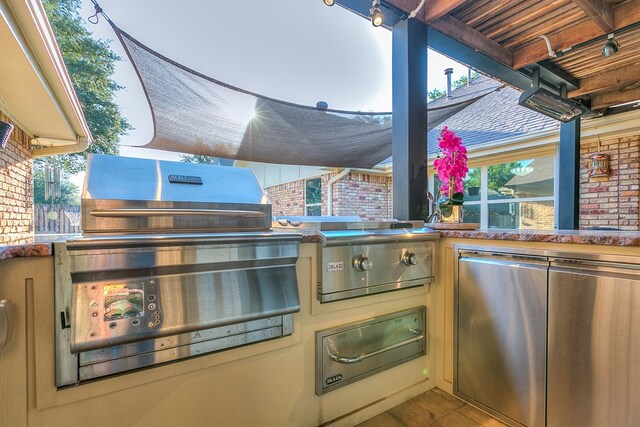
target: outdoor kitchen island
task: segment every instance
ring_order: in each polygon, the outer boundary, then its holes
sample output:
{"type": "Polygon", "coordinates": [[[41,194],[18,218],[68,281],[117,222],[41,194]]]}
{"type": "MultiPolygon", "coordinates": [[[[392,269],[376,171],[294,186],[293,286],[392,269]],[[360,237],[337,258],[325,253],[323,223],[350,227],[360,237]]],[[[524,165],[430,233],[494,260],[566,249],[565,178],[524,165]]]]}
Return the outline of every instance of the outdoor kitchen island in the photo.
{"type": "MultiPolygon", "coordinates": [[[[24,252],[20,255],[0,261],[3,273],[0,284],[0,299],[9,300],[10,330],[6,346],[0,349],[1,374],[4,379],[0,384],[2,418],[10,425],[112,425],[115,416],[119,422],[135,425],[178,423],[185,425],[272,425],[312,426],[338,420],[334,425],[353,425],[411,398],[435,386],[449,392],[453,392],[454,272],[454,246],[459,244],[570,252],[595,253],[638,256],[640,233],[591,231],[533,233],[556,242],[532,242],[518,240],[532,233],[507,232],[490,236],[495,240],[487,240],[488,231],[469,232],[464,238],[448,238],[446,230],[436,242],[436,264],[435,281],[430,285],[322,304],[316,298],[317,256],[317,235],[304,235],[297,266],[301,311],[294,315],[294,333],[289,336],[82,384],[78,386],[56,389],[55,384],[53,287],[54,257],[45,254],[24,252]],[[408,362],[320,396],[315,394],[315,331],[322,330],[422,305],[427,307],[427,355],[408,362]],[[570,238],[574,243],[556,243],[570,238]],[[503,235],[508,240],[496,240],[503,235]]],[[[15,247],[8,242],[0,245],[4,248],[15,247]]]]}

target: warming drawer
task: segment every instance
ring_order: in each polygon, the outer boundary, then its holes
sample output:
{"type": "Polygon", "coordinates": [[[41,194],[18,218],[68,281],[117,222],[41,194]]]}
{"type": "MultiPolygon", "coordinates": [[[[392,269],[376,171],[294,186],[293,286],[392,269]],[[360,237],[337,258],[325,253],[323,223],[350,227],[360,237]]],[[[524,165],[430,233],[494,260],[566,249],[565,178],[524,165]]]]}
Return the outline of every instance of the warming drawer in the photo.
{"type": "Polygon", "coordinates": [[[316,394],[321,395],[426,354],[426,306],[421,306],[412,309],[396,312],[366,320],[316,332],[316,394]]]}

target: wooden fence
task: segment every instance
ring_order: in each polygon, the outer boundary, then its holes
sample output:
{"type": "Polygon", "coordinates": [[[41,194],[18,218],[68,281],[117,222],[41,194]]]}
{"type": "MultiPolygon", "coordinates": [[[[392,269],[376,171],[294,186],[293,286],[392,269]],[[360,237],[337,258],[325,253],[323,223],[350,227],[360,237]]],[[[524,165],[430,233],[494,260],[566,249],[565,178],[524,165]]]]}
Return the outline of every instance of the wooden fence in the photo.
{"type": "Polygon", "coordinates": [[[34,207],[35,233],[40,234],[69,234],[81,232],[80,210],[80,206],[46,205],[36,204],[34,207]]]}

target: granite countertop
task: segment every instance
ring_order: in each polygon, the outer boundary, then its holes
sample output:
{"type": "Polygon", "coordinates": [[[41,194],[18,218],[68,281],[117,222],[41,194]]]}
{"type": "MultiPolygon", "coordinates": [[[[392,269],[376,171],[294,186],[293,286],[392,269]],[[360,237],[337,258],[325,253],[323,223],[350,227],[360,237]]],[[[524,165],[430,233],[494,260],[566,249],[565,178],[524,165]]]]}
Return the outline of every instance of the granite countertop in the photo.
{"type": "Polygon", "coordinates": [[[440,229],[441,238],[457,238],[530,242],[568,243],[572,244],[595,245],[622,246],[640,246],[640,232],[636,231],[585,230],[510,230],[506,229],[472,230],[444,230],[440,229]]]}
{"type": "Polygon", "coordinates": [[[65,241],[72,237],[78,237],[78,234],[8,234],[0,236],[0,260],[22,257],[52,256],[52,242],[65,241]]]}
{"type": "MultiPolygon", "coordinates": [[[[439,230],[433,232],[439,232],[442,238],[493,240],[530,242],[541,242],[598,245],[640,247],[640,232],[634,231],[584,230],[516,230],[499,229],[481,230],[439,230]]],[[[41,234],[35,235],[21,234],[0,235],[0,260],[22,257],[47,256],[52,256],[53,242],[65,241],[71,238],[78,238],[80,234],[41,234]]],[[[320,237],[316,232],[303,233],[302,243],[320,243],[320,237]]]]}

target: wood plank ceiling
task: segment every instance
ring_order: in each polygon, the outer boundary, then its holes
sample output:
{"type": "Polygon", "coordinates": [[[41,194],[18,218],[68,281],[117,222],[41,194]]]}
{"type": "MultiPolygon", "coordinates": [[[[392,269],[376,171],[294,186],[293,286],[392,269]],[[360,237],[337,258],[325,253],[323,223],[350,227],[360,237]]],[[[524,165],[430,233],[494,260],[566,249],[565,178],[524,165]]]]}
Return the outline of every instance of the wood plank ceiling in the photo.
{"type": "MultiPolygon", "coordinates": [[[[465,44],[493,59],[515,70],[529,69],[537,64],[555,69],[578,82],[578,87],[570,85],[569,97],[579,99],[593,110],[603,111],[609,107],[640,100],[640,0],[426,0],[423,8],[416,18],[430,25],[436,30],[465,44]],[[614,34],[620,50],[609,58],[602,55],[602,49],[609,34],[614,34]],[[556,56],[551,57],[542,35],[547,37],[556,56]]],[[[389,4],[406,12],[412,11],[421,0],[384,0],[389,4]]]]}

